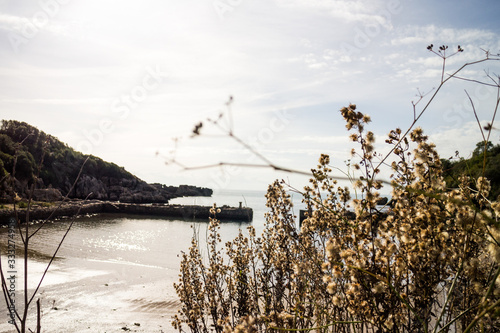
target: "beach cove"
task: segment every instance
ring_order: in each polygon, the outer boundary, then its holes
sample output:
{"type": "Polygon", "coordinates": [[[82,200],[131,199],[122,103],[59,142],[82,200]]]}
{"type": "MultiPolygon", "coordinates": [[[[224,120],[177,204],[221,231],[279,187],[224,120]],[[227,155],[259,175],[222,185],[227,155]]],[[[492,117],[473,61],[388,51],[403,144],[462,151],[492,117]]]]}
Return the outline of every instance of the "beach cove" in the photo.
{"type": "MultiPolygon", "coordinates": [[[[75,219],[73,225],[43,283],[40,292],[42,307],[42,329],[46,332],[74,331],[83,332],[174,332],[170,322],[180,305],[172,283],[177,282],[182,251],[187,252],[191,243],[191,238],[195,232],[203,245],[209,219],[166,218],[157,216],[130,215],[101,213],[93,216],[81,216],[75,219]]],[[[242,200],[244,206],[253,207],[254,217],[253,222],[227,221],[221,224],[220,232],[222,240],[221,246],[252,224],[259,234],[264,227],[265,199],[263,191],[219,191],[212,197],[186,197],[172,200],[172,204],[210,206],[215,203],[219,206],[238,206],[242,200]]],[[[38,281],[59,240],[73,219],[69,218],[48,223],[32,240],[30,247],[30,289],[38,281]]],[[[8,322],[8,313],[1,313],[0,332],[8,331],[13,328],[8,322]]],[[[18,269],[18,289],[21,288],[22,266],[21,253],[19,248],[17,265],[18,269]]],[[[0,236],[4,238],[8,230],[2,227],[0,236]]],[[[22,294],[18,293],[17,305],[22,303],[22,294]]]]}

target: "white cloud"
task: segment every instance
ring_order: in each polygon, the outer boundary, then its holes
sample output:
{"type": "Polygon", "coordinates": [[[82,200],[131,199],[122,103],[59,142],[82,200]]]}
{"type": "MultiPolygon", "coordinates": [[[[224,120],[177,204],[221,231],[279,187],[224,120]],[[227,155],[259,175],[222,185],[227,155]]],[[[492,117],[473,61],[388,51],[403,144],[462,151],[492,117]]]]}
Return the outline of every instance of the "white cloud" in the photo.
{"type": "Polygon", "coordinates": [[[78,22],[63,22],[54,20],[51,16],[40,8],[32,17],[26,17],[0,13],[0,29],[7,31],[10,35],[10,39],[15,38],[19,38],[29,40],[36,37],[42,30],[58,36],[75,37],[73,36],[78,36],[75,32],[79,24],[78,22]]]}
{"type": "Polygon", "coordinates": [[[481,54],[478,45],[486,47],[497,48],[500,44],[498,40],[498,33],[489,30],[469,28],[444,28],[433,24],[421,26],[411,25],[395,30],[391,39],[391,44],[395,46],[402,45],[418,45],[420,46],[433,44],[435,52],[443,44],[449,46],[448,54],[455,52],[458,45],[467,50],[466,56],[474,58],[481,54]]]}
{"type": "Polygon", "coordinates": [[[318,136],[313,136],[307,135],[309,136],[301,136],[301,137],[294,140],[295,141],[303,142],[307,142],[307,144],[345,144],[349,142],[349,140],[346,135],[342,136],[324,136],[316,135],[318,136]]]}
{"type": "Polygon", "coordinates": [[[28,99],[19,99],[21,98],[15,99],[3,98],[0,99],[0,103],[13,104],[30,104],[37,105],[41,104],[52,105],[81,105],[83,104],[92,105],[96,103],[102,103],[103,99],[96,98],[80,99],[46,99],[42,98],[28,99]]]}
{"type": "MultiPolygon", "coordinates": [[[[442,158],[448,158],[455,155],[455,152],[459,152],[461,157],[468,158],[476,146],[476,143],[482,141],[481,131],[477,122],[471,121],[458,128],[442,128],[439,132],[434,131],[429,136],[430,141],[436,144],[438,152],[439,152],[442,158]]],[[[497,143],[499,138],[498,131],[493,131],[490,141],[497,143]]],[[[486,125],[486,122],[482,122],[482,126],[486,125]]]]}
{"type": "Polygon", "coordinates": [[[378,1],[354,0],[284,0],[279,0],[275,1],[282,7],[295,8],[299,10],[314,11],[318,13],[326,13],[330,16],[348,23],[379,24],[387,29],[391,29],[392,25],[390,19],[390,13],[386,15],[387,9],[383,7],[384,2],[378,1]]]}
{"type": "Polygon", "coordinates": [[[11,32],[18,31],[19,31],[22,26],[25,22],[25,19],[18,16],[0,13],[0,29],[6,30],[11,32]]]}

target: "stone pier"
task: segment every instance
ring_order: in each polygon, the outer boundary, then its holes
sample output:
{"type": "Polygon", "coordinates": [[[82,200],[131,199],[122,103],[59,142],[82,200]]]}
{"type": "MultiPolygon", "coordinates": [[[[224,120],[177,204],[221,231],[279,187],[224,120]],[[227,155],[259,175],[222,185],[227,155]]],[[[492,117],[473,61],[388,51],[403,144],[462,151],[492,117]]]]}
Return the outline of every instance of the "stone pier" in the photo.
{"type": "MultiPolygon", "coordinates": [[[[210,214],[210,206],[182,205],[158,204],[138,204],[102,201],[72,201],[62,204],[59,208],[57,203],[50,207],[34,207],[30,209],[29,216],[29,221],[40,221],[48,219],[52,220],[63,217],[70,217],[78,215],[97,214],[103,213],[126,214],[184,219],[188,220],[197,219],[207,220],[211,217],[215,217],[223,222],[226,221],[234,221],[251,222],[253,218],[253,209],[246,207],[233,207],[225,206],[217,207],[221,211],[214,216],[210,214]]],[[[15,216],[14,209],[0,209],[0,224],[4,225],[8,224],[10,219],[15,216]]],[[[26,221],[26,209],[17,209],[17,214],[19,219],[22,223],[26,221]]]]}

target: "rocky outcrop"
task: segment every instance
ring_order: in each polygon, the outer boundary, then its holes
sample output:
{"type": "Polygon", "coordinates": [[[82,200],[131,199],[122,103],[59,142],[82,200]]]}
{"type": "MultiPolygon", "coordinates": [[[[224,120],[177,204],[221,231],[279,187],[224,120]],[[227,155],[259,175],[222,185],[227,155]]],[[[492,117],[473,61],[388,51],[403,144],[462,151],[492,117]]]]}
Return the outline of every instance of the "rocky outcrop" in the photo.
{"type": "MultiPolygon", "coordinates": [[[[173,186],[167,186],[160,184],[149,184],[137,178],[131,179],[122,178],[122,179],[103,177],[100,179],[85,174],[80,176],[75,187],[69,195],[71,199],[114,201],[129,203],[168,203],[170,199],[178,197],[191,196],[212,196],[212,189],[187,185],[173,186]]],[[[72,185],[68,183],[61,189],[57,188],[47,187],[42,182],[38,182],[31,197],[36,201],[50,202],[59,201],[65,196],[72,185]]],[[[12,195],[13,191],[9,183],[4,182],[3,186],[0,192],[0,202],[7,203],[11,203],[15,200],[12,195]]],[[[21,199],[25,200],[30,196],[27,184],[22,184],[17,181],[16,191],[21,199]]]]}
{"type": "Polygon", "coordinates": [[[94,177],[89,176],[85,174],[80,177],[77,183],[74,190],[74,197],[79,198],[84,198],[90,195],[92,199],[104,200],[108,199],[108,192],[102,181],[99,180],[94,177]]]}
{"type": "Polygon", "coordinates": [[[177,197],[190,196],[211,196],[212,194],[212,190],[207,188],[201,188],[193,186],[185,185],[181,185],[176,189],[175,194],[177,197]]]}
{"type": "MultiPolygon", "coordinates": [[[[112,201],[116,201],[128,203],[168,203],[170,199],[178,197],[191,196],[212,196],[212,189],[187,185],[173,186],[167,186],[160,184],[149,184],[137,178],[131,179],[122,178],[122,179],[103,177],[100,179],[85,174],[80,176],[75,187],[69,195],[70,199],[82,199],[112,201]]],[[[32,195],[33,200],[47,202],[60,201],[66,194],[72,185],[68,183],[61,189],[58,188],[46,187],[42,181],[37,183],[36,188],[32,195]]],[[[4,185],[0,192],[0,202],[9,203],[13,203],[12,188],[4,181],[4,185]]],[[[15,182],[20,184],[16,188],[16,192],[22,198],[26,200],[29,196],[28,185],[15,182]]]]}
{"type": "Polygon", "coordinates": [[[82,175],[78,181],[74,193],[70,197],[82,199],[94,199],[110,201],[116,201],[128,203],[166,203],[173,198],[187,196],[212,196],[212,190],[207,188],[202,188],[188,185],[174,186],[167,186],[160,184],[149,184],[137,178],[129,179],[125,178],[121,179],[104,177],[100,179],[86,175],[82,175]]]}
{"type": "Polygon", "coordinates": [[[62,195],[60,191],[60,190],[52,188],[48,188],[44,189],[35,189],[33,192],[33,200],[38,201],[51,202],[58,201],[62,200],[62,195]]]}

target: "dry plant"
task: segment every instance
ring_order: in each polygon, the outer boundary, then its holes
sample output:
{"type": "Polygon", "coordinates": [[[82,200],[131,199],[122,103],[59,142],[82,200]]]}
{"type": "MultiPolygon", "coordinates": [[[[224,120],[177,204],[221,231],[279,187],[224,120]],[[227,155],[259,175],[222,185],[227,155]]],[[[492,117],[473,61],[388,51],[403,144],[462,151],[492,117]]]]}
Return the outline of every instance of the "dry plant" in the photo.
{"type": "MultiPolygon", "coordinates": [[[[446,78],[444,74],[447,47],[443,46],[436,53],[431,45],[428,49],[443,58],[443,71],[440,85],[419,113],[416,108],[418,103],[413,103],[414,120],[407,130],[396,129],[390,132],[387,141],[391,152],[380,158],[374,151],[374,133],[365,129],[371,118],[358,111],[354,103],[340,110],[351,139],[360,146],[352,151],[354,161],[347,176],[337,177],[332,174],[329,156],[321,155],[317,168],[312,170],[310,184],[300,191],[309,213],[300,228],[296,227],[288,190],[293,189],[283,181],[276,181],[268,187],[266,223],[262,236],[256,237],[254,227],[248,227],[248,237],[242,232],[232,241],[222,246],[218,232],[219,221],[210,219],[207,251],[203,256],[198,238],[194,236],[189,252],[183,254],[179,282],[174,285],[183,307],[174,318],[172,325],[182,333],[187,329],[193,332],[270,332],[276,331],[357,332],[492,332],[500,330],[500,201],[488,201],[489,181],[483,177],[476,179],[462,175],[460,188],[448,188],[444,181],[442,164],[435,147],[415,124],[426,110],[442,86],[452,78],[459,78],[458,73],[468,66],[490,60],[500,60],[488,53],[485,59],[465,65],[446,78]],[[377,206],[379,192],[383,186],[391,187],[393,204],[381,213],[377,206]],[[385,181],[378,178],[382,167],[392,169],[391,181],[385,181]],[[339,186],[338,178],[352,180],[352,188],[339,186]]],[[[500,78],[489,77],[497,92],[497,100],[491,121],[483,133],[485,145],[492,129],[500,99],[500,78]]],[[[267,167],[289,171],[268,162],[267,167]]]]}
{"type": "MultiPolygon", "coordinates": [[[[59,204],[46,219],[37,224],[32,225],[30,217],[30,213],[32,208],[32,197],[42,168],[45,149],[39,162],[36,172],[33,176],[33,180],[26,185],[30,187],[25,189],[28,197],[27,207],[25,213],[24,223],[20,224],[19,213],[16,207],[16,198],[20,197],[15,191],[16,169],[19,149],[27,138],[34,134],[30,134],[18,143],[14,156],[12,173],[8,176],[11,183],[13,201],[13,208],[14,212],[9,226],[9,230],[7,234],[7,241],[6,266],[0,259],[0,278],[4,301],[9,312],[10,319],[9,322],[18,333],[34,332],[41,333],[41,303],[38,297],[39,290],[48,271],[71,228],[72,228],[74,219],[69,225],[55,249],[41,276],[39,276],[35,286],[30,286],[28,283],[29,277],[33,275],[29,269],[29,250],[30,240],[51,220],[54,215],[68,199],[69,195],[75,187],[79,178],[88,159],[84,161],[74,182],[67,194],[59,204]],[[22,289],[18,289],[18,283],[19,277],[17,274],[17,254],[22,252],[23,264],[22,289]],[[33,306],[36,306],[35,331],[29,328],[30,314],[34,311],[33,306]],[[21,246],[19,247],[16,241],[16,234],[21,240],[21,246]],[[18,302],[17,294],[22,294],[22,302],[18,302]],[[34,303],[36,297],[36,305],[34,303]]],[[[80,213],[81,204],[76,214],[80,213]]]]}

